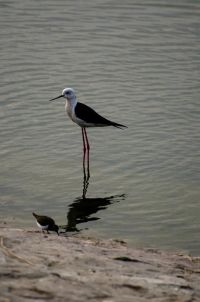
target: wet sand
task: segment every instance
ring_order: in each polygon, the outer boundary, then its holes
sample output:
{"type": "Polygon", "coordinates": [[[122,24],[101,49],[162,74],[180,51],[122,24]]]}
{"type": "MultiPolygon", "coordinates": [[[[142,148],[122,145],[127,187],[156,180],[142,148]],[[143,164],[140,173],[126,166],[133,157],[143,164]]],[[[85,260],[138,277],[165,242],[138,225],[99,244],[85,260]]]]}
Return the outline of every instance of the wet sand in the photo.
{"type": "Polygon", "coordinates": [[[19,229],[0,226],[0,302],[19,301],[80,301],[131,302],[155,301],[160,302],[189,302],[200,301],[200,257],[192,257],[179,253],[173,253],[152,249],[137,249],[129,248],[125,242],[116,240],[98,240],[94,238],[86,238],[81,235],[63,234],[59,236],[53,233],[48,235],[34,229],[19,229]]]}

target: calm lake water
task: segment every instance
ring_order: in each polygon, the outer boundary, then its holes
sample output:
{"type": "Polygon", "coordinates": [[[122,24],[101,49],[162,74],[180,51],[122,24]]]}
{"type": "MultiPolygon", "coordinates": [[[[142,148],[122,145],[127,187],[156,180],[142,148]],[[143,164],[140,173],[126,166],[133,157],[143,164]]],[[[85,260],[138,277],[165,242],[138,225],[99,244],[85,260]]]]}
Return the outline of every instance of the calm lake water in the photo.
{"type": "Polygon", "coordinates": [[[13,0],[0,2],[1,72],[0,126],[1,155],[0,182],[0,219],[16,226],[36,226],[31,213],[32,211],[51,216],[61,225],[69,224],[76,229],[101,238],[118,238],[127,240],[131,245],[185,250],[198,255],[200,251],[199,235],[200,231],[200,96],[200,2],[195,0],[191,1],[134,0],[56,1],[13,0]],[[78,99],[92,107],[105,117],[128,126],[125,130],[113,128],[89,129],[88,134],[91,146],[90,161],[90,177],[86,200],[81,199],[83,188],[82,153],[81,131],[66,115],[64,109],[64,101],[48,102],[48,100],[60,94],[64,87],[74,87],[78,99]]]}

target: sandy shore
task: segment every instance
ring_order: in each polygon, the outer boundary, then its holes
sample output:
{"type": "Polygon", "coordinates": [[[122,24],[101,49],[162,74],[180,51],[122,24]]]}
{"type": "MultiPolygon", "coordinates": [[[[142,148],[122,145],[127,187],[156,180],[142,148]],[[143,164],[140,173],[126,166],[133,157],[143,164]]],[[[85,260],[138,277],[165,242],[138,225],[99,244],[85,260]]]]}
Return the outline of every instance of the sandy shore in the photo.
{"type": "Polygon", "coordinates": [[[126,243],[114,240],[98,240],[91,238],[85,238],[80,235],[64,235],[59,236],[55,234],[45,235],[33,229],[15,229],[2,226],[0,230],[0,302],[17,301],[84,301],[124,302],[128,301],[133,302],[147,301],[166,302],[189,302],[200,301],[200,257],[192,258],[186,255],[176,254],[150,249],[134,249],[127,247],[126,243]]]}

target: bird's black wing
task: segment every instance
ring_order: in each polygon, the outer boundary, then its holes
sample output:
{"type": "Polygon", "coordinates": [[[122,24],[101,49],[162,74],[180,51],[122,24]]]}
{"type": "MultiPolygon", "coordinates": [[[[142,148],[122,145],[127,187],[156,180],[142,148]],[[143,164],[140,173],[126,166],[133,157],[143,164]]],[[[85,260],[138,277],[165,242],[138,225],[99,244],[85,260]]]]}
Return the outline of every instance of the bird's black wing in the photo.
{"type": "Polygon", "coordinates": [[[88,123],[97,124],[109,124],[109,120],[106,119],[100,115],[94,110],[90,107],[82,103],[80,103],[78,102],[75,108],[75,113],[77,117],[88,123]]]}
{"type": "Polygon", "coordinates": [[[126,127],[126,126],[113,122],[107,119],[100,115],[94,110],[90,107],[82,103],[78,102],[75,108],[75,113],[77,117],[81,119],[87,123],[89,123],[93,124],[97,126],[109,126],[122,127],[126,127]]]}
{"type": "Polygon", "coordinates": [[[42,224],[42,226],[49,225],[50,226],[55,224],[54,220],[51,218],[47,216],[41,216],[39,214],[37,219],[41,226],[42,224]]]}

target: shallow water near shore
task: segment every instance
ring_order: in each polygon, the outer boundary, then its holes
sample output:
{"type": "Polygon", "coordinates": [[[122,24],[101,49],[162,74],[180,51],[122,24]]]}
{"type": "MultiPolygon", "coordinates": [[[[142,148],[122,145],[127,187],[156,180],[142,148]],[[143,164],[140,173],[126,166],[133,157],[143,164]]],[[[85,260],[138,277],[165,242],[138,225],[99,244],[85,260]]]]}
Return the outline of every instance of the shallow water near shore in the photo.
{"type": "Polygon", "coordinates": [[[199,121],[200,33],[200,3],[196,1],[135,1],[62,1],[64,0],[39,2],[21,0],[0,2],[1,42],[1,64],[0,137],[1,143],[0,154],[1,158],[0,181],[0,218],[15,226],[33,226],[35,222],[30,214],[33,211],[54,217],[58,224],[63,225],[70,222],[73,227],[103,238],[111,237],[125,239],[132,244],[173,249],[183,249],[195,254],[199,254],[200,248],[199,236],[200,190],[200,125],[199,121]],[[90,158],[90,177],[87,191],[86,200],[82,200],[83,186],[82,151],[81,130],[64,114],[64,101],[48,102],[48,100],[60,94],[64,87],[74,87],[78,100],[92,107],[105,117],[128,126],[125,130],[110,128],[87,129],[91,147],[90,158]]]}

